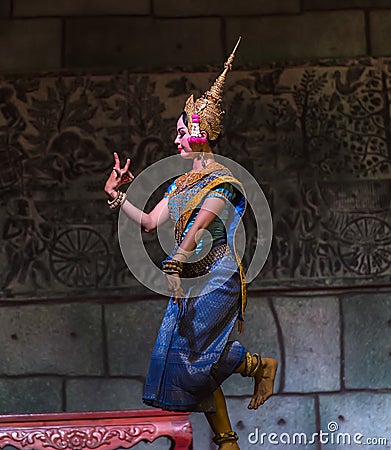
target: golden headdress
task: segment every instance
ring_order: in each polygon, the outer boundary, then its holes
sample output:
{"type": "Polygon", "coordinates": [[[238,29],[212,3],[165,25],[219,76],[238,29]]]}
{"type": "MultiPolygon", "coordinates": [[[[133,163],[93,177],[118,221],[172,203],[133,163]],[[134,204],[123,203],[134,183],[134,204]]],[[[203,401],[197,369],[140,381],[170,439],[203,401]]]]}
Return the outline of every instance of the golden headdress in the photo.
{"type": "Polygon", "coordinates": [[[241,37],[238,38],[237,44],[224,65],[224,70],[216,80],[209,90],[204,93],[200,98],[195,101],[193,95],[190,96],[186,102],[184,110],[188,117],[188,127],[195,142],[200,136],[200,131],[207,131],[210,140],[215,140],[219,135],[221,131],[221,124],[223,112],[221,108],[222,95],[226,76],[231,67],[235,56],[235,52],[240,42],[241,37]]]}

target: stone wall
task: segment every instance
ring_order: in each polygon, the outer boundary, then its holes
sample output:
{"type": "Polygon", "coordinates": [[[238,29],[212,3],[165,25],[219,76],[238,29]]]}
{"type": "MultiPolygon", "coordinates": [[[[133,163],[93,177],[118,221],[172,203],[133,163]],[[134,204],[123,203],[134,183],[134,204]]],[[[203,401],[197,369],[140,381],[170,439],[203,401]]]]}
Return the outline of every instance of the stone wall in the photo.
{"type": "MultiPolygon", "coordinates": [[[[328,433],[328,423],[336,422],[343,433],[360,433],[366,438],[390,437],[389,412],[391,407],[389,338],[391,305],[389,291],[367,290],[363,292],[332,294],[302,292],[294,294],[250,294],[245,333],[240,336],[234,334],[249,350],[276,357],[280,363],[276,386],[276,395],[257,412],[245,412],[253,386],[251,380],[235,375],[222,385],[227,397],[233,425],[239,435],[242,449],[275,448],[274,444],[250,444],[247,438],[256,439],[251,433],[306,433],[309,437],[320,429],[328,433]]],[[[112,302],[103,300],[99,303],[69,303],[2,306],[1,310],[0,335],[2,345],[0,371],[0,404],[2,413],[105,410],[143,408],[141,401],[142,389],[155,336],[166,305],[165,299],[112,302]]],[[[209,449],[211,436],[203,415],[194,414],[195,449],[209,449]]],[[[169,448],[164,440],[146,448],[169,448]]],[[[323,448],[308,444],[288,448],[323,448]]]]}
{"type": "Polygon", "coordinates": [[[391,15],[391,3],[386,0],[348,0],[344,1],[310,0],[249,1],[243,6],[232,0],[223,2],[206,0],[177,2],[172,0],[145,0],[112,2],[107,0],[59,1],[39,0],[32,2],[25,0],[3,0],[0,6],[0,68],[7,71],[48,70],[63,68],[119,67],[164,68],[168,66],[219,64],[234,43],[237,35],[242,34],[244,38],[238,58],[238,65],[252,64],[256,66],[261,63],[314,58],[377,56],[386,56],[390,54],[390,43],[389,34],[391,15]]]}

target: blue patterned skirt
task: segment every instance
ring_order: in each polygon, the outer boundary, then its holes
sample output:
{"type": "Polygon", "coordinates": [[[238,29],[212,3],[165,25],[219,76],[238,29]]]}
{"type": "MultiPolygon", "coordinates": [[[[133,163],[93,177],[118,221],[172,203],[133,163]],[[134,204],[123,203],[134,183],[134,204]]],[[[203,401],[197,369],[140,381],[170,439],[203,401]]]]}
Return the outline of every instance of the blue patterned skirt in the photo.
{"type": "Polygon", "coordinates": [[[208,289],[195,297],[191,297],[191,287],[187,293],[186,298],[182,300],[182,307],[170,300],[156,340],[145,385],[143,400],[145,404],[167,410],[178,411],[215,411],[213,393],[221,383],[231,375],[244,360],[246,350],[238,341],[227,341],[238,316],[240,306],[240,276],[233,259],[225,257],[218,261],[218,267],[211,270],[213,275],[210,282],[217,287],[213,290],[209,284],[208,289]]]}

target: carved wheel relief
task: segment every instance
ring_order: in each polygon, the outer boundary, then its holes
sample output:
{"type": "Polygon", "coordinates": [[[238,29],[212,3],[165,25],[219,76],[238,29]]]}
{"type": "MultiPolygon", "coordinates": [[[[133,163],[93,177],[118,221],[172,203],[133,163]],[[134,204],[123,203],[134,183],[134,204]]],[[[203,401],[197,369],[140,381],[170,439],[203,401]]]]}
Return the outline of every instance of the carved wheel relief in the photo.
{"type": "Polygon", "coordinates": [[[108,245],[102,236],[93,229],[85,227],[78,227],[63,231],[57,237],[50,250],[50,261],[51,271],[60,282],[70,287],[82,287],[95,286],[100,282],[107,272],[110,257],[108,245]]]}
{"type": "Polygon", "coordinates": [[[391,264],[391,228],[388,223],[375,217],[367,216],[351,220],[342,231],[339,246],[339,252],[344,265],[350,270],[360,275],[374,275],[382,273],[388,270],[391,264]]]}

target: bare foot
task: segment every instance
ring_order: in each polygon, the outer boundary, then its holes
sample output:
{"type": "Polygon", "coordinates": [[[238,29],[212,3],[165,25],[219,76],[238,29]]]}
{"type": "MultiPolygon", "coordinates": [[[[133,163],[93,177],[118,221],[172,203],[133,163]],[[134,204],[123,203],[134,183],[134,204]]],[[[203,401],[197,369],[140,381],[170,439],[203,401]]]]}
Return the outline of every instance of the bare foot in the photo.
{"type": "Polygon", "coordinates": [[[261,364],[256,372],[254,376],[254,393],[248,406],[248,409],[256,409],[264,403],[273,393],[274,386],[274,382],[277,370],[278,365],[277,361],[273,358],[261,358],[261,364]]]}

